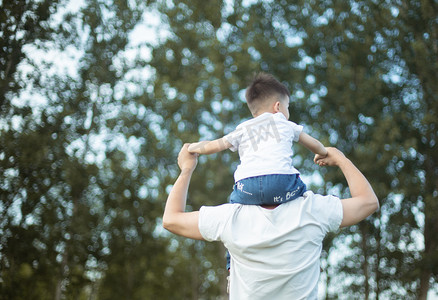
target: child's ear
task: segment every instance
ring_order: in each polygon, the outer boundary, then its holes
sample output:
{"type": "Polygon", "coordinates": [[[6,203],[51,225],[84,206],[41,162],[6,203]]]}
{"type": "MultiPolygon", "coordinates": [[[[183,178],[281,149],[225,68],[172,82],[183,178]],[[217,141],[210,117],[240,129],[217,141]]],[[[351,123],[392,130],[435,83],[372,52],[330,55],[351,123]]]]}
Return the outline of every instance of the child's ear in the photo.
{"type": "Polygon", "coordinates": [[[280,110],[280,102],[278,101],[276,101],[274,105],[274,110],[275,112],[279,112],[280,110]]]}

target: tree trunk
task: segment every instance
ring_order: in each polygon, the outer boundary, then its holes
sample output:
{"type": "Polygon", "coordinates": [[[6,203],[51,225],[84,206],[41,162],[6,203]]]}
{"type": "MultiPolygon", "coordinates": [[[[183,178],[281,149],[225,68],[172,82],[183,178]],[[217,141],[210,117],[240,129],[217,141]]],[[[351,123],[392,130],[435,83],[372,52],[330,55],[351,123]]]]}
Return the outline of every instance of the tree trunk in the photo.
{"type": "MultiPolygon", "coordinates": [[[[228,283],[227,278],[229,275],[229,271],[227,270],[225,270],[225,275],[219,280],[220,288],[221,299],[225,299],[224,300],[229,298],[227,291],[227,287],[228,283]]],[[[221,257],[225,257],[227,249],[222,244],[221,249],[221,257]]],[[[224,263],[225,265],[225,260],[224,263]]]]}
{"type": "MultiPolygon", "coordinates": [[[[433,216],[428,216],[428,212],[426,209],[425,214],[425,222],[424,235],[425,247],[423,255],[423,262],[420,275],[420,284],[418,292],[418,299],[423,300],[427,299],[427,295],[430,287],[430,279],[432,275],[432,269],[433,259],[434,251],[436,251],[438,243],[436,242],[434,237],[434,233],[438,226],[433,216]]],[[[427,197],[426,200],[426,207],[428,207],[427,204],[427,197]]]]}
{"type": "MultiPolygon", "coordinates": [[[[326,300],[330,299],[329,291],[329,287],[331,283],[331,278],[329,274],[328,265],[327,263],[327,267],[325,271],[326,275],[326,289],[325,298],[326,300]]],[[[328,259],[327,260],[328,262],[328,259]]]]}
{"type": "MultiPolygon", "coordinates": [[[[191,264],[191,289],[192,299],[194,300],[198,300],[199,298],[199,284],[200,286],[199,279],[199,272],[198,261],[195,261],[195,262],[191,264]]],[[[194,243],[190,246],[190,250],[193,256],[197,256],[197,252],[195,248],[195,243],[194,243]]]]}
{"type": "Polygon", "coordinates": [[[428,292],[430,288],[430,280],[432,276],[432,270],[434,270],[438,264],[437,260],[435,257],[438,250],[438,242],[435,236],[438,231],[438,218],[437,214],[438,208],[438,197],[435,196],[436,190],[436,186],[438,186],[438,181],[436,178],[435,180],[437,164],[434,163],[434,157],[432,153],[427,157],[429,158],[426,164],[426,188],[424,200],[424,207],[425,205],[424,214],[425,219],[424,230],[424,244],[423,261],[420,276],[420,285],[417,294],[419,300],[423,300],[427,299],[428,292]]]}
{"type": "Polygon", "coordinates": [[[57,300],[61,300],[63,295],[62,293],[63,283],[65,279],[66,275],[67,261],[68,257],[67,256],[67,249],[64,249],[64,252],[62,256],[61,269],[61,274],[60,278],[57,279],[56,289],[55,291],[55,295],[54,299],[57,300]]]}
{"type": "Polygon", "coordinates": [[[376,296],[375,300],[379,300],[380,296],[380,269],[379,269],[381,257],[381,237],[382,239],[381,232],[381,223],[382,225],[381,211],[378,212],[379,216],[380,224],[377,228],[377,232],[376,241],[377,245],[376,246],[376,250],[377,258],[375,266],[375,272],[376,292],[375,290],[376,296]]]}
{"type": "Polygon", "coordinates": [[[364,261],[362,266],[364,277],[364,290],[365,288],[364,295],[364,299],[367,300],[369,299],[370,288],[369,285],[369,275],[368,254],[368,247],[367,243],[368,235],[368,224],[364,222],[361,227],[362,235],[362,249],[364,257],[364,261]]]}
{"type": "Polygon", "coordinates": [[[427,300],[428,291],[429,289],[429,285],[431,273],[423,269],[420,276],[420,285],[418,295],[418,300],[427,300]]]}

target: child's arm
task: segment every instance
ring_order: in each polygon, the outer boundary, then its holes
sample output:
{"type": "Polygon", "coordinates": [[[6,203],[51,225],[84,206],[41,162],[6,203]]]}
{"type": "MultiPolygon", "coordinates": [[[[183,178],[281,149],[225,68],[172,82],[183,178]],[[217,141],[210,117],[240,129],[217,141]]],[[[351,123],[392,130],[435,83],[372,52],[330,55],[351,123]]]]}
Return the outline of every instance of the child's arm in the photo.
{"type": "Polygon", "coordinates": [[[188,148],[189,153],[207,154],[211,154],[215,153],[220,152],[229,148],[232,146],[223,136],[222,138],[211,141],[202,141],[195,143],[191,143],[188,148]]]}
{"type": "Polygon", "coordinates": [[[327,150],[321,142],[307,134],[303,132],[301,132],[298,142],[304,146],[315,154],[319,155],[319,158],[323,158],[327,156],[327,150]]]}

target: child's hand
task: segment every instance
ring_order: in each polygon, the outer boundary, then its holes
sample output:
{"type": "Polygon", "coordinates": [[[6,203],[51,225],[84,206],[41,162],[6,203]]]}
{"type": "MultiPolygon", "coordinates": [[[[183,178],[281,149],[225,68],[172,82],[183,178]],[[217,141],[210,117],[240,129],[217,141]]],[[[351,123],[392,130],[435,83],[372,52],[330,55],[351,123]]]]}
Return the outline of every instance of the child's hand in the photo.
{"type": "Polygon", "coordinates": [[[193,154],[195,153],[202,154],[204,154],[203,153],[205,149],[205,145],[210,142],[208,141],[200,141],[202,142],[191,143],[188,148],[188,151],[193,154]]]}
{"type": "Polygon", "coordinates": [[[314,162],[320,166],[337,166],[344,158],[345,160],[345,155],[339,150],[335,148],[331,147],[327,147],[329,148],[326,148],[328,152],[326,156],[321,156],[323,155],[316,154],[314,158],[314,162]]]}
{"type": "Polygon", "coordinates": [[[324,154],[320,154],[320,153],[315,154],[314,158],[314,162],[319,165],[321,166],[325,166],[327,164],[322,160],[328,156],[328,149],[327,147],[323,147],[324,152],[325,152],[324,154]]]}
{"type": "Polygon", "coordinates": [[[323,160],[323,159],[328,156],[327,155],[323,156],[319,154],[315,154],[314,158],[314,162],[320,166],[326,166],[326,164],[323,160]]]}
{"type": "Polygon", "coordinates": [[[194,153],[194,149],[195,150],[197,145],[196,144],[198,143],[192,143],[190,144],[189,144],[188,148],[188,152],[193,153],[194,153]]]}
{"type": "Polygon", "coordinates": [[[193,154],[196,153],[200,154],[202,151],[203,147],[206,142],[194,142],[196,143],[191,143],[188,148],[188,151],[193,154]]]}

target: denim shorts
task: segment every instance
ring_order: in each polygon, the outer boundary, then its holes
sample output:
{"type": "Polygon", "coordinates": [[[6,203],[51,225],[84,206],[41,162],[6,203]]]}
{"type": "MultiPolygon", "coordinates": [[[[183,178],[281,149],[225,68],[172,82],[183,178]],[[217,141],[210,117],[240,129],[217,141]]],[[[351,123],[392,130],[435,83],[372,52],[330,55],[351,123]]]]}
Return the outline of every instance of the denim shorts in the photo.
{"type": "Polygon", "coordinates": [[[306,190],[306,186],[299,176],[299,174],[270,174],[242,179],[234,184],[233,191],[230,196],[230,202],[251,205],[276,205],[290,201],[291,201],[303,195],[306,190]]]}

